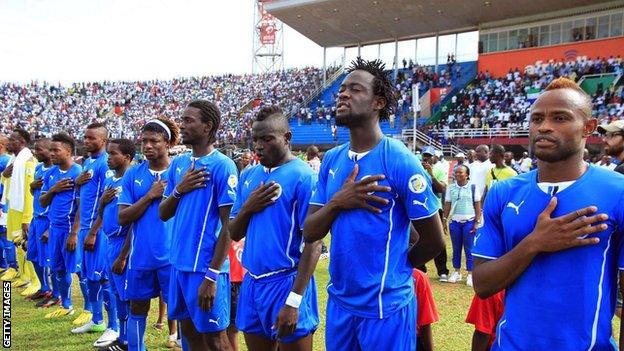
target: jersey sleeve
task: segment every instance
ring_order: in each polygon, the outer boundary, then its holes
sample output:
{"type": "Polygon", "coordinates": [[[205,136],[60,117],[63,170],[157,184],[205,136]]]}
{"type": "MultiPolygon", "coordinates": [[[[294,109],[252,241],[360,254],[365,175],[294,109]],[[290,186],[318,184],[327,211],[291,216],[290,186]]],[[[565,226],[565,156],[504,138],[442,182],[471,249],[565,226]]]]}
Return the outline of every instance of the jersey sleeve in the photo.
{"type": "Polygon", "coordinates": [[[474,325],[476,330],[482,333],[489,335],[495,334],[495,328],[504,311],[504,305],[501,297],[504,296],[504,292],[502,291],[486,299],[482,299],[475,295],[473,299],[466,318],[466,323],[474,325]]]}
{"type": "Polygon", "coordinates": [[[134,169],[129,169],[124,175],[121,182],[122,188],[121,194],[119,196],[118,205],[126,205],[130,206],[134,204],[135,200],[133,191],[134,173],[134,169]]]}
{"type": "Polygon", "coordinates": [[[309,205],[323,206],[327,203],[326,192],[327,177],[328,175],[329,161],[325,162],[322,162],[320,168],[316,182],[313,185],[309,205]]]}
{"type": "Polygon", "coordinates": [[[424,170],[421,164],[413,154],[409,153],[404,153],[396,156],[392,165],[392,169],[388,170],[394,183],[394,187],[403,203],[407,214],[410,220],[418,220],[430,217],[438,211],[440,205],[438,199],[433,191],[432,184],[432,180],[424,170]]]}
{"type": "MultiPolygon", "coordinates": [[[[236,194],[234,203],[230,212],[230,219],[231,219],[235,218],[238,214],[245,200],[242,195],[242,186],[237,186],[236,189],[236,194]]],[[[244,184],[245,181],[247,177],[250,172],[249,170],[246,170],[241,173],[239,181],[239,184],[244,184]]]]}
{"type": "Polygon", "coordinates": [[[311,197],[316,181],[316,174],[311,173],[306,175],[305,175],[299,184],[297,191],[297,209],[298,221],[300,225],[299,229],[303,230],[304,223],[306,218],[310,202],[311,197]]]}
{"type": "Polygon", "coordinates": [[[23,194],[24,194],[24,205],[22,217],[22,223],[26,224],[30,223],[33,217],[34,208],[33,205],[34,197],[30,190],[30,185],[34,180],[35,167],[35,163],[31,160],[26,162],[25,167],[26,167],[25,174],[23,194]]]}
{"type": "Polygon", "coordinates": [[[497,259],[505,253],[504,236],[504,230],[502,225],[501,216],[501,183],[496,183],[488,193],[483,210],[483,215],[484,225],[479,228],[474,240],[474,245],[471,253],[475,257],[487,259],[497,259]]]}
{"type": "Polygon", "coordinates": [[[235,165],[232,160],[227,159],[217,170],[216,174],[212,175],[216,189],[216,193],[219,207],[233,205],[236,199],[236,190],[238,186],[238,173],[235,165]]]}
{"type": "Polygon", "coordinates": [[[167,172],[167,184],[163,193],[163,198],[166,198],[172,194],[177,184],[176,183],[176,172],[175,172],[177,165],[178,161],[177,163],[178,158],[177,157],[172,160],[172,161],[169,167],[169,172],[167,172]]]}

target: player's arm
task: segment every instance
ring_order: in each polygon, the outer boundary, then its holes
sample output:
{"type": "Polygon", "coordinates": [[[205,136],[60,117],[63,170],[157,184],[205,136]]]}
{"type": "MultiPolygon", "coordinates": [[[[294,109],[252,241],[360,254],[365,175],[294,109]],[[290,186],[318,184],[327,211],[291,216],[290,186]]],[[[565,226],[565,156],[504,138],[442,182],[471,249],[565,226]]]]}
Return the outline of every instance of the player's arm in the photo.
{"type": "Polygon", "coordinates": [[[412,225],[420,235],[419,241],[412,246],[408,252],[408,258],[413,267],[418,267],[423,265],[438,255],[444,248],[444,242],[442,237],[443,233],[443,227],[438,212],[436,212],[429,217],[411,221],[412,225]]]}
{"type": "Polygon", "coordinates": [[[228,227],[229,216],[232,206],[230,205],[227,205],[219,207],[219,215],[222,225],[215,247],[208,271],[197,292],[199,305],[203,310],[208,311],[212,310],[216,296],[216,279],[228,254],[229,247],[231,242],[228,227]]]}
{"type": "Polygon", "coordinates": [[[129,230],[127,235],[123,246],[118,256],[115,260],[111,268],[114,273],[120,275],[122,274],[125,268],[130,249],[133,234],[132,230],[129,230]]]}
{"type": "Polygon", "coordinates": [[[139,219],[145,212],[151,203],[153,201],[162,197],[165,185],[165,182],[159,180],[154,182],[149,191],[137,201],[131,205],[123,204],[119,204],[118,222],[122,226],[128,225],[139,219]]]}
{"type": "Polygon", "coordinates": [[[490,335],[477,330],[476,329],[473,333],[472,342],[472,346],[471,350],[474,351],[487,351],[488,349],[489,342],[490,338],[490,335]]]}
{"type": "Polygon", "coordinates": [[[66,242],[66,251],[72,252],[76,249],[78,232],[80,227],[80,198],[76,197],[75,200],[76,212],[73,224],[66,242]]]}
{"type": "MultiPolygon", "coordinates": [[[[279,188],[278,184],[274,182],[270,182],[265,184],[261,184],[253,191],[249,195],[234,217],[229,222],[229,234],[232,240],[239,241],[246,236],[246,234],[251,217],[256,213],[261,211],[275,202],[272,198],[275,196],[279,188]]],[[[239,186],[239,196],[241,194],[239,186]]]]}
{"type": "Polygon", "coordinates": [[[432,351],[434,350],[433,343],[433,339],[431,326],[432,325],[428,324],[420,327],[420,331],[421,333],[418,337],[418,338],[423,340],[423,344],[424,348],[422,351],[432,351]]]}
{"type": "MultiPolygon", "coordinates": [[[[443,220],[449,220],[450,211],[451,207],[451,202],[445,201],[444,204],[443,220]]],[[[448,197],[447,198],[448,200],[448,197]]]]}
{"type": "MultiPolygon", "coordinates": [[[[608,225],[601,223],[609,217],[605,214],[594,214],[597,210],[596,206],[592,206],[577,210],[560,217],[550,218],[557,205],[557,198],[553,197],[547,206],[539,216],[534,230],[507,253],[498,258],[488,259],[473,255],[475,265],[473,273],[474,290],[480,298],[486,298],[508,287],[523,273],[537,255],[544,252],[555,252],[575,247],[599,243],[598,237],[581,239],[579,237],[595,233],[606,229],[608,225]]],[[[486,220],[485,226],[489,225],[489,220],[486,220]]],[[[490,212],[486,209],[486,215],[490,212]]]]}
{"type": "Polygon", "coordinates": [[[65,178],[58,182],[47,191],[41,193],[39,200],[41,207],[45,207],[49,206],[52,200],[56,194],[61,192],[68,191],[73,189],[73,182],[71,178],[65,178]]]}
{"type": "Polygon", "coordinates": [[[327,235],[333,222],[341,211],[358,208],[365,209],[378,214],[382,212],[380,209],[370,204],[370,202],[384,205],[388,204],[388,200],[373,194],[375,192],[391,192],[391,187],[376,185],[377,182],[385,179],[385,175],[373,175],[356,182],[355,180],[359,171],[359,166],[356,164],[340,190],[334,194],[332,198],[323,206],[311,204],[309,207],[307,216],[305,220],[303,235],[306,243],[309,243],[321,240],[327,235]]]}
{"type": "Polygon", "coordinates": [[[83,247],[85,251],[91,251],[94,249],[97,239],[97,234],[101,227],[102,223],[102,217],[99,211],[95,221],[84,240],[83,247]]]}

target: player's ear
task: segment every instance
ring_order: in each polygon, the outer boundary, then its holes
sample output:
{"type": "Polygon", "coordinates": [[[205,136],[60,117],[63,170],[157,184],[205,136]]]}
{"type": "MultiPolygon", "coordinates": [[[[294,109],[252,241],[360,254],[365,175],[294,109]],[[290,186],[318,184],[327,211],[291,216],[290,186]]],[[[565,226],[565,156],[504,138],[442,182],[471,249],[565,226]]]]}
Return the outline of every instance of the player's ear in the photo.
{"type": "Polygon", "coordinates": [[[291,144],[290,143],[292,139],[292,133],[291,131],[287,131],[284,135],[284,138],[287,144],[291,144]]]}
{"type": "Polygon", "coordinates": [[[381,111],[387,104],[387,102],[385,98],[380,96],[375,96],[374,99],[374,109],[378,111],[381,111]]]}

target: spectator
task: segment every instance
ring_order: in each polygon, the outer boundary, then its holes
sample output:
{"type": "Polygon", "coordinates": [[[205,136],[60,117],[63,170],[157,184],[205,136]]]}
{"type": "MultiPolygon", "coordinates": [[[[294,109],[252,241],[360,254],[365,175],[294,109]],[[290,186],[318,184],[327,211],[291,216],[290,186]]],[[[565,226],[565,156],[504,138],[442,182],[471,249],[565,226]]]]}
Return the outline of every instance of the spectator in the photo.
{"type": "Polygon", "coordinates": [[[307,148],[306,152],[306,156],[307,162],[315,173],[319,173],[321,162],[319,156],[319,151],[317,147],[313,145],[312,145],[307,148]]]}
{"type": "MultiPolygon", "coordinates": [[[[490,160],[494,166],[486,174],[486,183],[485,192],[489,191],[492,185],[498,181],[500,181],[516,176],[517,172],[510,167],[506,165],[504,160],[505,148],[501,145],[493,145],[492,150],[490,154],[490,160]]],[[[484,196],[485,199],[485,193],[484,196]]]]}
{"type": "Polygon", "coordinates": [[[598,127],[598,130],[602,135],[604,146],[604,153],[619,160],[619,165],[613,169],[620,173],[624,174],[624,121],[620,120],[612,122],[608,125],[602,125],[598,127]]]}

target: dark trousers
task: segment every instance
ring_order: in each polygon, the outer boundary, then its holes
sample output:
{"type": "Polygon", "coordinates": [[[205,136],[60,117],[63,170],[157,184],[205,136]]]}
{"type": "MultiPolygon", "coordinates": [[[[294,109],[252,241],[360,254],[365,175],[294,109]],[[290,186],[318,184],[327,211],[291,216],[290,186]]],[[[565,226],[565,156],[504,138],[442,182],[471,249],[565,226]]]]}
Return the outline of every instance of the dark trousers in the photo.
{"type": "MultiPolygon", "coordinates": [[[[447,275],[449,274],[449,270],[447,267],[447,259],[446,244],[444,244],[444,248],[443,249],[434,259],[434,261],[438,275],[439,276],[443,275],[447,275]]],[[[415,267],[425,273],[427,273],[427,269],[425,265],[421,265],[423,266],[415,267]]],[[[439,215],[442,216],[442,214],[439,215]]]]}

